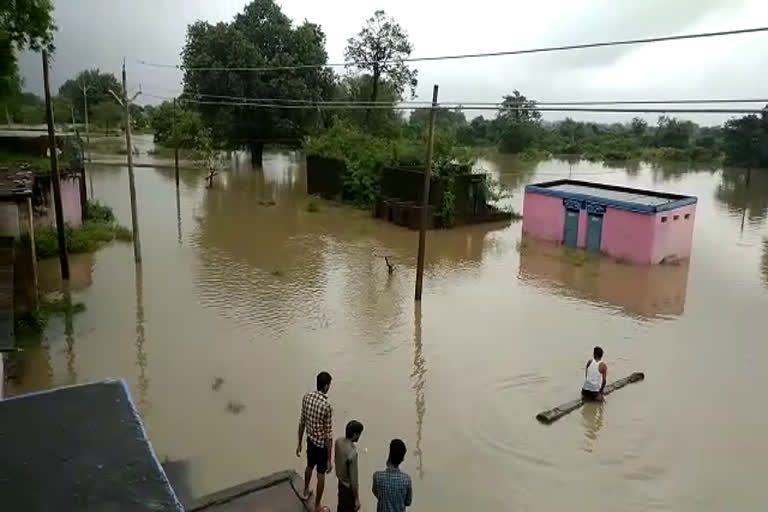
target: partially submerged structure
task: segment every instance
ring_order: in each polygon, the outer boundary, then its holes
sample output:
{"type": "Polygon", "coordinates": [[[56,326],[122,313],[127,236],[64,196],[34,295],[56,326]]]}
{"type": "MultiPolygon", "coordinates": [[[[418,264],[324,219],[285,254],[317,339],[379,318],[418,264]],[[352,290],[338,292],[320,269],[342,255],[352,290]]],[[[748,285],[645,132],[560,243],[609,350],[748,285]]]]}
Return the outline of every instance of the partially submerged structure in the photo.
{"type": "MultiPolygon", "coordinates": [[[[501,221],[510,221],[512,214],[498,209],[489,202],[487,174],[472,173],[469,166],[447,164],[439,175],[431,175],[427,212],[427,228],[452,227],[457,225],[501,221]]],[[[403,227],[418,229],[420,225],[424,184],[424,166],[414,165],[381,168],[376,187],[376,198],[373,212],[374,216],[403,227]]],[[[330,200],[344,200],[344,177],[347,171],[345,162],[336,159],[310,154],[307,158],[307,190],[310,195],[316,194],[330,200]]]]}
{"type": "Polygon", "coordinates": [[[589,251],[600,252],[627,261],[639,264],[655,264],[670,260],[683,259],[690,256],[697,197],[566,179],[528,185],[525,190],[523,216],[523,231],[531,236],[564,244],[569,247],[585,248],[589,251]]]}

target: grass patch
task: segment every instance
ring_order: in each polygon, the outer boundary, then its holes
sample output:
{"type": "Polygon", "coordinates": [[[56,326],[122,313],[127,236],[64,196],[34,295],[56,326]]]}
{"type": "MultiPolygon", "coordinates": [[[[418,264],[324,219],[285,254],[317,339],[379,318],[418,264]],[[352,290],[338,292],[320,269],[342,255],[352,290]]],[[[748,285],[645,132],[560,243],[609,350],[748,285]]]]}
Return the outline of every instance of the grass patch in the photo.
{"type": "MultiPolygon", "coordinates": [[[[80,227],[65,226],[65,236],[68,253],[80,253],[93,252],[113,240],[126,241],[132,241],[132,234],[131,230],[114,222],[114,214],[110,208],[96,202],[88,204],[86,219],[80,227]]],[[[35,246],[37,258],[44,259],[57,256],[58,252],[58,238],[56,228],[52,226],[35,230],[35,246]]]]}
{"type": "Polygon", "coordinates": [[[0,167],[17,168],[23,168],[25,167],[37,174],[46,174],[50,172],[50,159],[46,157],[4,151],[0,151],[0,167]]]}
{"type": "Polygon", "coordinates": [[[56,316],[71,316],[85,311],[86,308],[83,302],[73,302],[70,298],[61,297],[53,299],[46,299],[42,301],[38,310],[30,312],[22,312],[14,314],[14,324],[15,334],[22,340],[40,333],[47,325],[50,318],[56,316]]]}
{"type": "Polygon", "coordinates": [[[101,137],[99,138],[92,138],[89,147],[90,151],[98,153],[126,154],[126,146],[124,138],[120,137],[101,137]]]}

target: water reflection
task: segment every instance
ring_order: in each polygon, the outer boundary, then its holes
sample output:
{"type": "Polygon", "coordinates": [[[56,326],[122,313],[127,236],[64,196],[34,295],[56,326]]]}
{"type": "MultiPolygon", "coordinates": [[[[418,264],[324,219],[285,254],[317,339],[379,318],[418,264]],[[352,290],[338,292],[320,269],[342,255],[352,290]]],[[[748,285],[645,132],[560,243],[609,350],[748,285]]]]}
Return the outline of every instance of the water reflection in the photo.
{"type": "Polygon", "coordinates": [[[74,316],[72,299],[69,284],[66,280],[63,284],[64,316],[64,328],[66,348],[66,364],[68,379],[68,384],[74,384],[78,381],[75,346],[74,327],[73,316],[74,316]]]}
{"type": "Polygon", "coordinates": [[[605,404],[601,402],[586,402],[581,409],[581,422],[585,430],[584,450],[589,452],[593,451],[596,440],[599,432],[602,428],[604,423],[604,416],[605,404]]]}
{"type": "Polygon", "coordinates": [[[757,224],[763,221],[768,213],[768,170],[760,169],[751,171],[751,177],[747,185],[747,170],[739,168],[723,168],[721,175],[721,180],[715,191],[715,198],[726,205],[731,212],[744,214],[751,224],[757,224]]]}
{"type": "Polygon", "coordinates": [[[768,288],[768,239],[763,241],[763,250],[761,262],[762,272],[762,276],[765,284],[768,288]]]}
{"type": "Polygon", "coordinates": [[[608,257],[590,255],[582,251],[568,250],[558,245],[538,240],[531,237],[523,237],[520,246],[520,264],[518,276],[524,283],[565,296],[588,300],[596,305],[619,310],[629,316],[650,319],[660,317],[677,316],[683,314],[686,300],[689,265],[687,261],[674,265],[635,265],[620,263],[608,257]]]}
{"type": "Polygon", "coordinates": [[[144,313],[143,290],[144,284],[143,279],[143,270],[141,262],[135,265],[135,295],[136,303],[135,344],[136,359],[135,364],[138,369],[138,380],[137,378],[138,394],[137,403],[138,409],[141,414],[147,414],[149,405],[148,398],[149,379],[147,375],[147,355],[144,347],[146,339],[145,336],[145,322],[144,313]]]}
{"type": "Polygon", "coordinates": [[[426,405],[424,393],[424,389],[426,381],[426,361],[423,354],[422,339],[422,321],[421,302],[414,303],[414,355],[413,370],[411,374],[412,386],[415,393],[415,402],[417,418],[417,436],[416,447],[414,452],[417,458],[417,468],[420,479],[424,479],[422,443],[422,433],[424,417],[426,410],[426,405]]]}

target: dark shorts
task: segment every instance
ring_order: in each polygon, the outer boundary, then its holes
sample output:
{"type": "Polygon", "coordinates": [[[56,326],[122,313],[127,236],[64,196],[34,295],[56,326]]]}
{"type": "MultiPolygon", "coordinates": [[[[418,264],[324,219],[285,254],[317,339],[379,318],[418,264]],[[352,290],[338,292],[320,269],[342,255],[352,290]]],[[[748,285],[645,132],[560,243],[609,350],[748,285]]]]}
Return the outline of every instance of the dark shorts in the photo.
{"type": "Polygon", "coordinates": [[[353,491],[350,488],[339,482],[338,487],[338,503],[337,512],[355,512],[355,499],[353,491]]]}
{"type": "Polygon", "coordinates": [[[598,401],[601,399],[600,394],[599,392],[582,389],[581,393],[582,397],[582,399],[590,401],[598,401]]]}
{"type": "Polygon", "coordinates": [[[313,442],[308,439],[307,442],[307,466],[310,468],[317,468],[317,472],[320,474],[325,474],[328,469],[328,454],[326,446],[318,447],[313,442]]]}

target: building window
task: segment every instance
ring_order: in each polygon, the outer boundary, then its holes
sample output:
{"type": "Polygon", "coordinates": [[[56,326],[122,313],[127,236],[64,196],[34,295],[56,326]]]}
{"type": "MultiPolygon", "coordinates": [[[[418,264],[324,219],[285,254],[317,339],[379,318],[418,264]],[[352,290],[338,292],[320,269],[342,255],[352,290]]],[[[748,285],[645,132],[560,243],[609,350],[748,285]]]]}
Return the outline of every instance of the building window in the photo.
{"type": "Polygon", "coordinates": [[[680,216],[678,215],[674,215],[673,217],[673,221],[674,219],[675,221],[679,220],[680,216]]]}
{"type": "Polygon", "coordinates": [[[690,213],[686,213],[684,216],[685,219],[689,219],[690,217],[690,213]]]}
{"type": "Polygon", "coordinates": [[[662,216],[661,218],[661,222],[663,223],[667,222],[668,218],[666,216],[662,216]]]}

